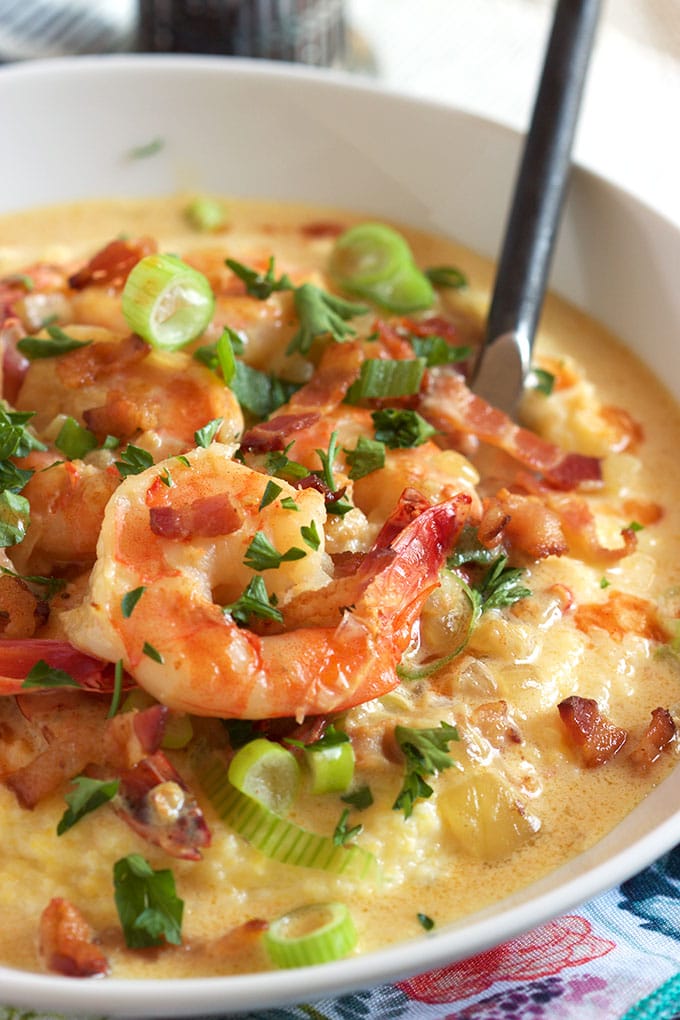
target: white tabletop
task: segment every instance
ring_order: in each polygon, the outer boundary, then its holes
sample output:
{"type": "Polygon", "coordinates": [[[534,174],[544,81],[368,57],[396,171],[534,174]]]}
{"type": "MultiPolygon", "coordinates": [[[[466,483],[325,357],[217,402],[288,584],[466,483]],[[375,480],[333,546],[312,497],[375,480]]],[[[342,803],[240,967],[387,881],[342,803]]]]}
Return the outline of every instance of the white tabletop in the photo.
{"type": "MultiPolygon", "coordinates": [[[[521,130],[527,128],[553,10],[553,0],[347,0],[350,25],[372,51],[379,78],[392,87],[420,96],[449,101],[470,112],[488,116],[521,130]]],[[[680,0],[605,0],[576,139],[575,156],[580,163],[625,187],[680,224],[680,0]]]]}

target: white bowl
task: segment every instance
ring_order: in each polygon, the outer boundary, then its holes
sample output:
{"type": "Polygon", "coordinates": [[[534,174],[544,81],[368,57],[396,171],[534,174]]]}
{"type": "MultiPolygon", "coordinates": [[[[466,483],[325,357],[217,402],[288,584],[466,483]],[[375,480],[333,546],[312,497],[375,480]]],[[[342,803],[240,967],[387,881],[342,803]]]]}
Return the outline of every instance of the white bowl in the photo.
{"type": "MultiPolygon", "coordinates": [[[[0,108],[3,112],[3,158],[0,170],[0,212],[80,198],[158,195],[187,189],[332,204],[446,234],[489,256],[497,253],[521,139],[511,131],[443,105],[405,98],[341,75],[284,66],[206,58],[115,57],[44,62],[0,69],[0,108]],[[151,159],[129,159],[130,150],[160,138],[164,145],[151,159]]],[[[557,871],[493,907],[422,938],[356,958],[304,970],[195,980],[85,982],[0,968],[0,1003],[63,1012],[152,1017],[234,1012],[312,999],[417,973],[481,951],[562,912],[631,876],[680,840],[680,772],[680,767],[604,840],[557,871]]],[[[680,260],[680,231],[634,198],[580,168],[574,176],[553,271],[552,287],[623,337],[680,398],[680,359],[677,354],[680,293],[675,277],[680,260]]]]}

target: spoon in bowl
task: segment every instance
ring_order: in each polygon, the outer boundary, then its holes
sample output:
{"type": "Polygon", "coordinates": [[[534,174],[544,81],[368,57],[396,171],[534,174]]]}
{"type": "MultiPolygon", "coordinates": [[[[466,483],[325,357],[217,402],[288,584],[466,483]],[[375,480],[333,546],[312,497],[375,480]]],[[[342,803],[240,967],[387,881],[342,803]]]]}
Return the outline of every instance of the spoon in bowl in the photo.
{"type": "Polygon", "coordinates": [[[483,341],[471,377],[472,391],[513,417],[530,368],[533,344],[542,306],[569,175],[572,146],[584,83],[601,4],[600,0],[557,0],[553,22],[531,120],[515,185],[483,341]]]}

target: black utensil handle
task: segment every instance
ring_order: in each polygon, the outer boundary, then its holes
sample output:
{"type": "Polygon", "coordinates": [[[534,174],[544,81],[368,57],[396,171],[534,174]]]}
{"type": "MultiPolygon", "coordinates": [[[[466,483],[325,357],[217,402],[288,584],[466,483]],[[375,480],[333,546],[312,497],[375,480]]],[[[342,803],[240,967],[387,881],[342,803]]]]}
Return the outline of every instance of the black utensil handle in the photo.
{"type": "Polygon", "coordinates": [[[522,335],[531,347],[541,311],[570,165],[570,156],[582,91],[601,4],[599,0],[558,0],[530,126],[517,178],[487,322],[486,342],[491,343],[497,338],[510,332],[522,335]]]}

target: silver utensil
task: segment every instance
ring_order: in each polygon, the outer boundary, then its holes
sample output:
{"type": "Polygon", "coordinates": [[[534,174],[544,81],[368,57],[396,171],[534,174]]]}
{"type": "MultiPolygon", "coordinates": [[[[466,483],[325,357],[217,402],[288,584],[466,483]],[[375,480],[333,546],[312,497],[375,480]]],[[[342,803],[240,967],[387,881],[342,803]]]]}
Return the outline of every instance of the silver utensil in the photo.
{"type": "Polygon", "coordinates": [[[500,255],[484,340],[471,376],[472,390],[513,417],[530,368],[532,349],[541,311],[570,170],[572,146],[586,74],[601,6],[600,0],[557,0],[552,26],[530,124],[523,151],[500,255]]]}

